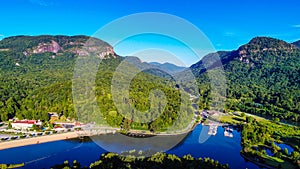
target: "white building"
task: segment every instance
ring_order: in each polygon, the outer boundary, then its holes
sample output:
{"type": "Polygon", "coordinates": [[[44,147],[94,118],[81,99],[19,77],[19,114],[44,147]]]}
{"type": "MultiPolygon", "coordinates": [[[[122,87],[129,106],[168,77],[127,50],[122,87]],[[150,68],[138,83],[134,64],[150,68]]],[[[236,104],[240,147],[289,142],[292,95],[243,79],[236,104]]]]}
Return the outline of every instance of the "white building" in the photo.
{"type": "Polygon", "coordinates": [[[17,129],[25,130],[28,129],[32,128],[32,127],[34,124],[38,126],[41,126],[42,124],[42,122],[35,120],[28,120],[24,119],[26,120],[19,120],[12,123],[11,122],[12,128],[17,129]]]}

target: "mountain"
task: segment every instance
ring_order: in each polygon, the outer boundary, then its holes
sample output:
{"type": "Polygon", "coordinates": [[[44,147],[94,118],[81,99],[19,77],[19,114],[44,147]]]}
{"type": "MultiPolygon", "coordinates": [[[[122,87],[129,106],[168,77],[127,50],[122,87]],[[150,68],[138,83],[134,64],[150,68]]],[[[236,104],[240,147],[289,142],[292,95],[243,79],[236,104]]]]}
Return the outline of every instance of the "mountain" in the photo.
{"type": "Polygon", "coordinates": [[[47,119],[47,112],[55,111],[71,117],[76,117],[71,97],[72,89],[72,77],[76,60],[80,56],[87,56],[93,53],[99,58],[113,58],[116,62],[120,58],[115,55],[112,47],[107,43],[97,39],[86,36],[50,36],[17,36],[5,38],[0,41],[0,102],[0,116],[2,120],[6,120],[15,116],[19,118],[36,119],[47,119]]]}
{"type": "Polygon", "coordinates": [[[300,40],[297,41],[292,43],[294,45],[300,48],[300,40]]]}
{"type": "MultiPolygon", "coordinates": [[[[230,51],[222,51],[210,54],[206,56],[200,61],[190,67],[200,83],[206,82],[206,85],[209,86],[209,78],[207,72],[219,67],[214,56],[219,56],[227,79],[227,92],[226,111],[236,111],[240,110],[250,113],[273,118],[278,117],[285,120],[296,121],[299,119],[300,109],[300,50],[295,43],[291,44],[281,40],[267,37],[257,37],[252,39],[249,43],[243,45],[236,50],[230,51]]],[[[207,107],[208,103],[207,99],[205,99],[200,106],[207,107]]],[[[207,91],[200,89],[202,96],[207,95],[207,91]]]]}
{"type": "Polygon", "coordinates": [[[142,62],[138,57],[132,56],[127,56],[123,59],[128,62],[132,64],[139,69],[139,70],[152,75],[160,77],[166,79],[172,79],[172,76],[178,72],[179,72],[185,69],[184,67],[181,67],[168,63],[161,64],[157,62],[149,62],[151,63],[146,62],[142,62]]]}
{"type": "Polygon", "coordinates": [[[156,66],[162,69],[163,70],[164,70],[173,74],[184,70],[186,67],[178,66],[174,64],[170,63],[167,62],[162,64],[157,62],[149,62],[149,64],[156,66]]]}
{"type": "MultiPolygon", "coordinates": [[[[124,97],[124,102],[133,104],[137,110],[144,111],[149,110],[149,94],[152,89],[157,88],[165,92],[169,102],[161,116],[149,124],[134,122],[136,127],[146,129],[159,130],[171,124],[173,119],[177,117],[176,111],[180,102],[180,94],[176,88],[176,83],[170,77],[170,72],[180,70],[169,64],[145,63],[134,57],[122,57],[117,55],[109,44],[99,39],[83,36],[50,36],[18,36],[6,38],[0,41],[0,119],[6,120],[15,116],[21,118],[47,120],[49,112],[57,112],[66,117],[77,118],[73,101],[72,91],[74,68],[78,59],[86,61],[79,69],[86,70],[83,76],[89,76],[89,70],[94,71],[90,63],[102,61],[97,68],[95,93],[97,102],[101,111],[107,122],[113,126],[127,125],[132,119],[144,119],[134,115],[135,109],[128,111],[132,113],[125,118],[118,112],[113,100],[111,91],[112,81],[120,64],[125,62],[125,70],[130,73],[138,69],[143,71],[137,74],[130,83],[130,98],[124,97]]],[[[225,111],[244,111],[249,113],[295,121],[299,120],[300,108],[300,50],[295,43],[291,44],[277,39],[266,37],[256,37],[246,44],[233,51],[221,51],[207,55],[200,61],[189,67],[198,79],[200,92],[199,103],[200,108],[210,108],[210,102],[215,95],[210,91],[210,71],[214,71],[221,66],[216,58],[219,56],[225,72],[227,82],[226,103],[225,111]]],[[[187,91],[196,93],[197,89],[188,84],[181,87],[187,91]]],[[[184,83],[186,69],[180,72],[176,72],[176,76],[181,77],[184,83]]],[[[92,107],[84,107],[82,111],[85,116],[92,111],[92,107]]],[[[182,119],[187,119],[192,111],[187,109],[182,119]]],[[[119,72],[116,74],[126,75],[126,72],[119,72]]],[[[78,86],[83,92],[87,88],[78,86]]],[[[118,78],[121,82],[127,78],[118,78]]],[[[125,92],[119,91],[121,95],[125,92]]]]}
{"type": "Polygon", "coordinates": [[[82,55],[87,55],[93,51],[101,51],[101,53],[96,53],[100,58],[104,56],[114,55],[114,51],[112,47],[107,43],[99,39],[82,35],[74,36],[51,36],[44,35],[42,36],[17,36],[5,38],[0,41],[0,51],[11,50],[15,52],[21,52],[24,56],[28,56],[34,54],[39,54],[49,52],[55,55],[58,55],[63,53],[68,52],[81,56],[82,55]]]}
{"type": "Polygon", "coordinates": [[[103,122],[112,126],[118,127],[122,126],[127,129],[133,126],[140,129],[155,131],[160,131],[168,126],[173,125],[173,121],[180,115],[184,121],[177,124],[183,126],[187,123],[189,123],[188,119],[193,117],[193,113],[192,109],[185,109],[184,113],[178,114],[179,103],[183,101],[180,97],[180,93],[175,86],[175,82],[169,79],[162,78],[161,72],[157,71],[156,67],[147,63],[142,63],[137,57],[122,57],[117,55],[109,44],[99,39],[86,36],[56,36],[44,35],[42,36],[16,36],[6,38],[0,41],[0,119],[5,122],[10,118],[16,117],[20,119],[39,119],[44,121],[48,121],[48,112],[57,112],[61,117],[75,119],[83,121],[87,120],[91,118],[99,124],[103,122]],[[149,110],[150,105],[149,96],[160,97],[160,95],[152,93],[152,89],[157,89],[164,92],[164,97],[169,101],[166,103],[161,103],[161,99],[152,99],[151,104],[155,105],[159,105],[158,111],[151,110],[146,116],[142,114],[138,114],[136,110],[145,111],[149,110]],[[112,96],[120,96],[122,99],[120,104],[130,104],[131,106],[122,106],[128,108],[122,112],[117,108],[112,96]],[[145,66],[153,69],[151,73],[144,71],[136,71],[145,66]],[[130,85],[130,90],[126,92],[126,88],[122,88],[124,84],[130,85]],[[134,77],[126,78],[133,72],[138,72],[134,77]],[[112,90],[113,83],[117,84],[116,92],[112,90]],[[94,80],[89,81],[93,76],[92,72],[96,74],[94,80]],[[115,71],[121,66],[123,66],[123,70],[115,71]],[[113,78],[121,74],[121,78],[113,78]],[[88,93],[92,90],[96,95],[88,93]],[[129,91],[129,96],[123,94],[129,91]],[[155,120],[145,120],[147,117],[155,120]],[[92,105],[98,105],[97,109],[92,105]],[[157,112],[160,116],[156,117],[157,112]],[[129,83],[125,80],[131,80],[129,83]],[[164,105],[164,109],[160,108],[164,105]]]}

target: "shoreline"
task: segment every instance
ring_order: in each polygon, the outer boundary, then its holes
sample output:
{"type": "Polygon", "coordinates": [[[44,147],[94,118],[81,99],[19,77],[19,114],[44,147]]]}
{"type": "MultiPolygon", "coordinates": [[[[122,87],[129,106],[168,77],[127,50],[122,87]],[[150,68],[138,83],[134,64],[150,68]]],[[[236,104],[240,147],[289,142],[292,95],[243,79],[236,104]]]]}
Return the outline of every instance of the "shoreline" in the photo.
{"type": "MultiPolygon", "coordinates": [[[[72,132],[70,132],[57,134],[42,136],[33,137],[29,138],[20,139],[16,140],[12,140],[1,142],[0,143],[0,151],[2,150],[19,147],[31,145],[44,143],[56,141],[65,140],[74,138],[78,138],[80,137],[78,133],[74,131],[72,132]]],[[[130,133],[132,134],[140,135],[157,136],[170,136],[170,135],[174,136],[182,134],[187,134],[193,131],[196,126],[200,124],[201,123],[197,123],[196,125],[195,123],[191,129],[184,132],[176,133],[144,133],[137,130],[132,130],[134,131],[130,133]]],[[[127,135],[127,134],[128,133],[124,134],[127,135]]]]}
{"type": "Polygon", "coordinates": [[[79,137],[77,133],[75,132],[68,132],[66,133],[56,134],[44,136],[40,136],[36,137],[22,139],[16,140],[7,141],[3,142],[0,143],[0,150],[4,150],[6,149],[19,147],[31,145],[44,143],[56,141],[69,139],[73,138],[77,138],[79,137]]]}
{"type": "MultiPolygon", "coordinates": [[[[42,136],[34,137],[8,141],[0,142],[0,151],[2,150],[19,147],[31,145],[44,143],[56,141],[65,140],[75,138],[79,138],[80,136],[77,132],[73,131],[74,132],[70,132],[57,134],[42,136]]],[[[130,136],[129,133],[134,135],[144,135],[141,137],[150,136],[174,136],[183,134],[187,134],[187,135],[194,130],[197,126],[201,124],[204,125],[201,123],[194,123],[190,129],[182,132],[176,133],[145,133],[138,130],[134,130],[130,132],[125,134],[125,135],[130,136]]],[[[141,136],[136,136],[139,137],[141,136]]]]}
{"type": "Polygon", "coordinates": [[[276,169],[276,167],[272,166],[259,162],[252,158],[247,156],[247,155],[241,152],[240,151],[241,156],[245,159],[252,163],[256,164],[257,166],[262,167],[269,169],[276,169]]]}

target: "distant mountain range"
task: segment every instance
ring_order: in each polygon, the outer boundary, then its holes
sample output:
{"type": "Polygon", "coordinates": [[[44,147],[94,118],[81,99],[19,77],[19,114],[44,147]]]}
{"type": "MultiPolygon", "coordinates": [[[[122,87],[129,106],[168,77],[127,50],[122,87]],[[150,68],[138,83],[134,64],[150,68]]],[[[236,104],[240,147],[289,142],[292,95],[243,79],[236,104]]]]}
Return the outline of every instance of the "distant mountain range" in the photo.
{"type": "Polygon", "coordinates": [[[166,62],[166,63],[150,62],[148,62],[152,65],[154,65],[159,67],[164,70],[168,71],[172,73],[177,73],[184,70],[185,68],[186,70],[186,67],[180,66],[178,66],[174,64],[166,62]]]}
{"type": "Polygon", "coordinates": [[[292,44],[298,47],[300,47],[300,40],[297,41],[293,43],[292,44]]]}
{"type": "MultiPolygon", "coordinates": [[[[15,115],[34,118],[40,117],[40,114],[47,111],[52,111],[63,112],[67,116],[71,114],[73,110],[71,96],[71,79],[75,62],[77,57],[92,54],[103,59],[103,66],[99,68],[101,73],[102,81],[109,87],[109,80],[112,76],[112,73],[121,62],[125,59],[133,63],[137,68],[144,69],[149,69],[143,72],[153,75],[158,76],[157,83],[162,81],[160,77],[169,77],[174,74],[184,77],[186,68],[169,63],[162,64],[154,62],[148,63],[142,62],[136,57],[123,57],[119,56],[114,52],[113,47],[104,41],[86,36],[50,36],[18,36],[6,38],[0,41],[0,73],[1,82],[0,91],[1,99],[0,110],[1,118],[4,119],[15,115]],[[35,112],[39,112],[39,116],[34,117],[35,112]],[[104,77],[107,77],[107,83],[104,77]]],[[[289,43],[284,41],[267,37],[255,37],[246,44],[233,51],[221,51],[204,56],[202,60],[192,65],[190,68],[199,82],[200,93],[199,104],[200,108],[210,108],[210,104],[211,98],[209,80],[207,70],[217,68],[219,65],[212,58],[219,56],[226,75],[227,83],[227,98],[225,111],[236,111],[240,110],[250,113],[273,118],[276,117],[287,120],[298,121],[300,112],[300,41],[289,43]],[[202,62],[206,59],[209,61],[208,65],[204,66],[202,62]]],[[[152,76],[144,75],[144,77],[153,78],[152,76]]],[[[189,88],[188,84],[182,87],[189,88]]],[[[99,93],[106,93],[104,90],[99,93]]]]}

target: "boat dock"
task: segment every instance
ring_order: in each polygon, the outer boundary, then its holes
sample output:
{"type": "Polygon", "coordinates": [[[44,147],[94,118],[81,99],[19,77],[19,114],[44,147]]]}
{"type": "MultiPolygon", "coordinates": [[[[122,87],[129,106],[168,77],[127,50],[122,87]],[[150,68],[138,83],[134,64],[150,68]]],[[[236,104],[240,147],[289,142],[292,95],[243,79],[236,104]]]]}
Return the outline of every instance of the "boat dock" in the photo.
{"type": "Polygon", "coordinates": [[[214,122],[210,123],[209,122],[209,127],[208,134],[211,135],[216,135],[217,133],[217,129],[219,126],[219,124],[217,123],[212,123],[214,122]]]}
{"type": "Polygon", "coordinates": [[[92,126],[94,127],[83,127],[82,130],[78,131],[77,130],[77,134],[80,136],[78,137],[89,136],[101,135],[106,134],[114,134],[118,131],[117,130],[116,128],[108,127],[96,127],[92,126]]]}
{"type": "Polygon", "coordinates": [[[227,124],[225,124],[214,122],[210,121],[212,122],[210,122],[207,124],[205,124],[209,126],[208,133],[208,135],[213,135],[213,136],[217,134],[217,130],[219,126],[225,127],[224,128],[224,136],[227,137],[231,137],[232,139],[233,135],[233,128],[229,127],[231,126],[227,124]]]}

